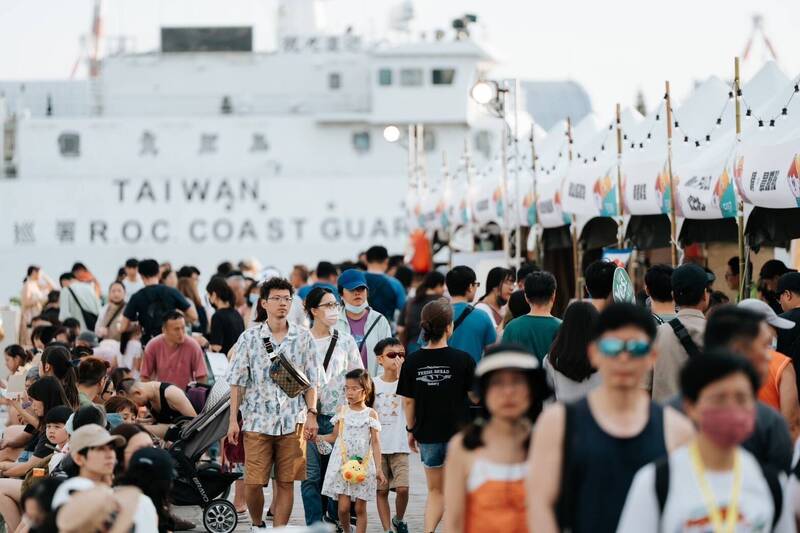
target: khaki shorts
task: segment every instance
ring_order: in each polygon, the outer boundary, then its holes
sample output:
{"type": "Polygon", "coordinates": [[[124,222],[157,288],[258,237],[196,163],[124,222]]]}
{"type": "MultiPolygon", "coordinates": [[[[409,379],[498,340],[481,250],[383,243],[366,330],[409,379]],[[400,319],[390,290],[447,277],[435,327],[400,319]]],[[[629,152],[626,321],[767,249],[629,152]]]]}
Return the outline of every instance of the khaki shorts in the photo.
{"type": "Polygon", "coordinates": [[[295,432],[280,436],[274,436],[251,432],[244,432],[245,470],[245,477],[244,481],[246,485],[267,485],[271,470],[275,466],[275,479],[280,482],[289,482],[306,480],[306,448],[303,433],[303,425],[298,423],[295,432]]]}
{"type": "Polygon", "coordinates": [[[387,480],[387,484],[378,484],[378,490],[385,491],[392,489],[396,489],[400,487],[409,487],[409,453],[395,453],[393,454],[384,454],[381,461],[383,473],[387,480]]]}

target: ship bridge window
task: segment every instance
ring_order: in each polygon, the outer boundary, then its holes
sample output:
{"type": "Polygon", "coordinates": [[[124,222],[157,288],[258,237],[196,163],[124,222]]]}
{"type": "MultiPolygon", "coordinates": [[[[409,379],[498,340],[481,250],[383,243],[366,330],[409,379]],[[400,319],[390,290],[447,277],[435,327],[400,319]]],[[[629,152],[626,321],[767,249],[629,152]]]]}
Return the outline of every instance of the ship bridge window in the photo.
{"type": "Polygon", "coordinates": [[[475,135],[475,147],[477,152],[482,154],[486,159],[490,159],[492,154],[492,143],[493,139],[490,131],[486,130],[479,130],[475,135]]]}
{"type": "Polygon", "coordinates": [[[423,73],[422,69],[412,68],[410,69],[401,69],[400,74],[400,86],[421,86],[423,83],[423,73]]]}
{"type": "Polygon", "coordinates": [[[434,132],[429,129],[425,129],[423,133],[423,147],[426,152],[433,152],[436,148],[436,137],[434,132]]]}
{"type": "Polygon", "coordinates": [[[454,81],[455,76],[455,72],[456,72],[454,68],[441,68],[437,69],[432,69],[432,85],[452,85],[454,81]]]}
{"type": "Polygon", "coordinates": [[[74,132],[64,132],[58,136],[58,145],[60,153],[63,157],[80,157],[80,137],[78,133],[74,132]]]}
{"type": "Polygon", "coordinates": [[[363,131],[354,133],[352,137],[352,142],[354,150],[359,154],[363,154],[369,152],[371,143],[370,135],[368,131],[363,131]]]}
{"type": "Polygon", "coordinates": [[[328,85],[329,89],[333,90],[337,90],[341,88],[341,74],[337,72],[333,72],[328,74],[328,85]]]}
{"type": "Polygon", "coordinates": [[[388,68],[383,68],[378,70],[378,82],[380,86],[388,86],[392,85],[392,70],[388,68]]]}

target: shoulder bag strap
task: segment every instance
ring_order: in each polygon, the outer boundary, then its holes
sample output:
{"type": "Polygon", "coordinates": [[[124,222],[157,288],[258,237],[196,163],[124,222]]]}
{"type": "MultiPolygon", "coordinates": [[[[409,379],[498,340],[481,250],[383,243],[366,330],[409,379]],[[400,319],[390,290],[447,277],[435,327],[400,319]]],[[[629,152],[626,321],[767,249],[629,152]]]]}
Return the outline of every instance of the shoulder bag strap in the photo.
{"type": "Polygon", "coordinates": [[[562,447],[562,456],[561,475],[559,495],[556,506],[558,522],[562,531],[571,531],[574,521],[576,502],[576,493],[571,486],[570,471],[568,463],[569,455],[572,444],[572,437],[574,432],[575,418],[575,406],[571,403],[564,403],[565,414],[564,429],[562,447]]]}
{"type": "Polygon", "coordinates": [[[380,320],[381,320],[386,318],[381,314],[379,314],[379,318],[372,323],[359,343],[359,352],[365,344],[368,337],[380,320]]]}
{"type": "Polygon", "coordinates": [[[324,360],[323,365],[325,371],[327,371],[331,357],[337,343],[338,339],[338,330],[334,329],[331,340],[328,347],[324,360]]]}
{"type": "Polygon", "coordinates": [[[655,463],[655,469],[654,486],[657,499],[659,516],[659,531],[661,531],[660,525],[669,491],[670,479],[670,467],[668,457],[665,457],[655,463]]]}
{"type": "Polygon", "coordinates": [[[66,288],[70,293],[75,301],[80,310],[83,314],[86,314],[87,312],[81,304],[75,293],[73,291],[71,287],[66,288]]]}
{"type": "Polygon", "coordinates": [[[454,331],[462,324],[467,317],[474,309],[475,308],[471,305],[467,305],[467,306],[457,319],[454,324],[454,331]]]}
{"type": "Polygon", "coordinates": [[[700,355],[700,351],[699,349],[691,337],[688,331],[681,321],[677,317],[668,322],[679,341],[690,359],[700,355]]]}
{"type": "Polygon", "coordinates": [[[105,326],[107,329],[112,324],[117,317],[122,311],[125,306],[122,303],[107,322],[105,326]]]}

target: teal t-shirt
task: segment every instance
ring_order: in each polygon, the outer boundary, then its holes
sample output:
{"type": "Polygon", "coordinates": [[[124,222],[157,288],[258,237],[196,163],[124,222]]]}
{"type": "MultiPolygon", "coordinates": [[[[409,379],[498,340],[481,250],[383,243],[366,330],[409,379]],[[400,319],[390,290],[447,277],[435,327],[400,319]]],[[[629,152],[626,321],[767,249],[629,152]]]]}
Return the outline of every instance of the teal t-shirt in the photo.
{"type": "Polygon", "coordinates": [[[511,343],[520,345],[535,354],[541,363],[548,351],[560,327],[562,321],[556,317],[523,315],[509,322],[504,331],[502,339],[503,343],[511,343]]]}

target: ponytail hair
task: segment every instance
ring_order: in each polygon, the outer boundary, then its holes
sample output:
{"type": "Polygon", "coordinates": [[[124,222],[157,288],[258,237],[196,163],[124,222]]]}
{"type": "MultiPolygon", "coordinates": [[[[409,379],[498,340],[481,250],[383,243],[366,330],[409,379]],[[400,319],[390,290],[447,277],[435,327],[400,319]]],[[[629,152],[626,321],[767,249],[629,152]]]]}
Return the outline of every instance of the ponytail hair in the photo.
{"type": "Polygon", "coordinates": [[[28,351],[24,349],[21,345],[17,344],[12,344],[5,347],[4,352],[5,355],[14,358],[20,359],[22,365],[29,363],[32,359],[32,354],[28,351]]]}
{"type": "Polygon", "coordinates": [[[369,407],[374,406],[375,394],[374,384],[367,371],[363,369],[355,369],[348,372],[345,377],[347,379],[357,380],[364,390],[366,398],[364,403],[369,407]]]}
{"type": "Polygon", "coordinates": [[[423,339],[427,342],[441,340],[446,334],[448,326],[453,322],[453,311],[449,301],[445,298],[440,298],[426,304],[422,309],[421,316],[420,326],[422,330],[423,339]]]}
{"type": "Polygon", "coordinates": [[[79,395],[77,387],[77,376],[74,368],[71,363],[70,351],[64,345],[50,345],[44,349],[41,361],[43,365],[49,365],[55,376],[61,382],[67,399],[70,406],[74,409],[79,406],[79,395]]]}

